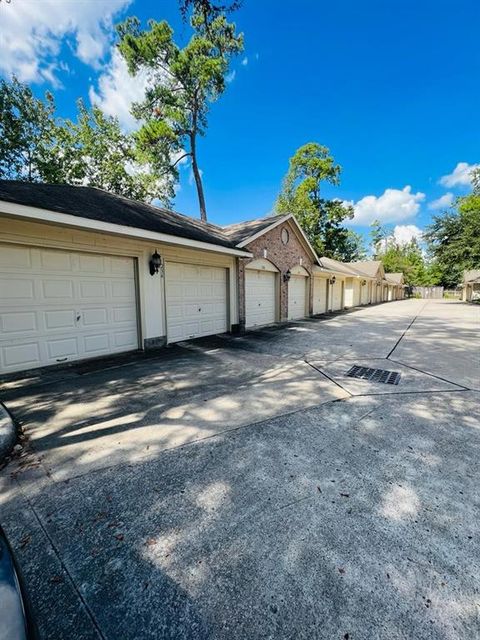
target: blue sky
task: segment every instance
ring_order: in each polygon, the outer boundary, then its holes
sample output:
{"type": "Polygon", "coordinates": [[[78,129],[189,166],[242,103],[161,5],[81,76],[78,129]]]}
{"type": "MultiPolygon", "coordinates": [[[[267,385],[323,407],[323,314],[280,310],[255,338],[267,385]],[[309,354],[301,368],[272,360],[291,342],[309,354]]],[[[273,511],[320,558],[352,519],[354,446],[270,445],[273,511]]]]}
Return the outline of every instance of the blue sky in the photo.
{"type": "MultiPolygon", "coordinates": [[[[221,100],[212,107],[207,135],[199,144],[199,158],[204,177],[209,220],[222,224],[269,214],[295,148],[312,140],[328,146],[343,170],[341,187],[325,187],[324,194],[353,202],[357,213],[353,227],[364,234],[372,217],[378,217],[401,237],[415,233],[429,223],[434,208],[469,190],[469,168],[480,161],[480,131],[479,34],[480,4],[475,0],[411,0],[326,2],[322,0],[246,0],[233,18],[245,36],[245,53],[233,63],[234,76],[221,100]]],[[[138,80],[128,78],[113,48],[111,25],[127,15],[168,20],[174,27],[181,42],[188,38],[189,28],[180,22],[177,0],[12,0],[11,4],[0,3],[0,74],[7,78],[12,71],[34,86],[35,91],[54,90],[60,115],[73,117],[76,97],[95,100],[129,127],[128,102],[142,91],[138,80]]],[[[174,208],[196,217],[198,208],[189,168],[185,166],[174,208]]]]}

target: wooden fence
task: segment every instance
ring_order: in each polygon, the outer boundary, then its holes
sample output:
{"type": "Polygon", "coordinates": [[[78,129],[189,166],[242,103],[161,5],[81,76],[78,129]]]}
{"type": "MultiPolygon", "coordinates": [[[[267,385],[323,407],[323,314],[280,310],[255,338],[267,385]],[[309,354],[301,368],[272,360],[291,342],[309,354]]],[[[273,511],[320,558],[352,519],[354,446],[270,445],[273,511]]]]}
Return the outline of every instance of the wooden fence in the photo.
{"type": "Polygon", "coordinates": [[[422,287],[418,286],[416,287],[412,287],[412,297],[419,297],[427,299],[439,299],[443,298],[444,291],[444,287],[436,286],[426,287],[422,287]]]}

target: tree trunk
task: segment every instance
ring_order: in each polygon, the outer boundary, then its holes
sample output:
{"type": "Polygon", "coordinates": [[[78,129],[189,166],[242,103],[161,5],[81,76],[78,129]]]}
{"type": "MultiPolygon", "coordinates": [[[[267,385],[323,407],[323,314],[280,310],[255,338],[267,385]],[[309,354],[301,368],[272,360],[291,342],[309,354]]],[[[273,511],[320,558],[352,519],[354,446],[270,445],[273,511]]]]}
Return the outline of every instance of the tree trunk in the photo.
{"type": "Polygon", "coordinates": [[[207,221],[207,217],[205,199],[202,180],[198,166],[197,162],[196,151],[196,136],[193,132],[190,136],[191,146],[192,168],[195,180],[196,185],[199,204],[201,221],[205,222],[207,221]]]}

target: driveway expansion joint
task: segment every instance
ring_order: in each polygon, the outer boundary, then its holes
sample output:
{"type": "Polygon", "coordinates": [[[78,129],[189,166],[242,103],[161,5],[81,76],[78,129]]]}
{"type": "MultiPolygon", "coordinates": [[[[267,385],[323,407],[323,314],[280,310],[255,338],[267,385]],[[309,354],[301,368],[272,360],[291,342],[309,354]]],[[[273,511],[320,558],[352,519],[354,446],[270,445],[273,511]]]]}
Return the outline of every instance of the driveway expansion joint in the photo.
{"type": "Polygon", "coordinates": [[[458,383],[429,372],[413,366],[409,365],[397,360],[390,359],[391,362],[401,365],[418,372],[428,376],[453,385],[459,387],[459,390],[470,391],[475,390],[465,386],[458,383]]]}
{"type": "Polygon", "coordinates": [[[57,547],[53,541],[36,510],[31,500],[25,496],[24,498],[39,526],[49,543],[53,552],[59,563],[63,572],[67,577],[71,586],[82,606],[86,614],[90,620],[98,635],[101,640],[107,640],[100,627],[98,622],[85,599],[81,593],[73,577],[64,562],[57,547]]]}
{"type": "Polygon", "coordinates": [[[402,334],[386,357],[386,359],[390,359],[390,357],[397,348],[412,326],[417,319],[422,313],[424,309],[428,306],[428,302],[426,302],[421,308],[419,312],[416,314],[402,334]]]}

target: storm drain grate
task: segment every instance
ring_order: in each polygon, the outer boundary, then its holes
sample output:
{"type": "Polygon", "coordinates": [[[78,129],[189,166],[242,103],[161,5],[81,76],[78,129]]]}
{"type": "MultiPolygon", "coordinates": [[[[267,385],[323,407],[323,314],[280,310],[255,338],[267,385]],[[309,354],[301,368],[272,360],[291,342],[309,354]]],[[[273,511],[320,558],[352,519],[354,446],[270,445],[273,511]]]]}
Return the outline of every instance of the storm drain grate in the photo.
{"type": "Polygon", "coordinates": [[[354,365],[345,375],[349,377],[358,378],[379,383],[396,385],[399,383],[401,375],[399,372],[365,367],[354,365]]]}

